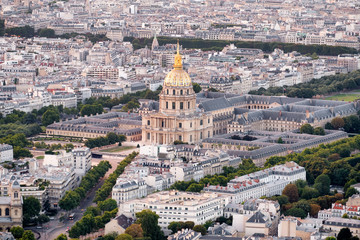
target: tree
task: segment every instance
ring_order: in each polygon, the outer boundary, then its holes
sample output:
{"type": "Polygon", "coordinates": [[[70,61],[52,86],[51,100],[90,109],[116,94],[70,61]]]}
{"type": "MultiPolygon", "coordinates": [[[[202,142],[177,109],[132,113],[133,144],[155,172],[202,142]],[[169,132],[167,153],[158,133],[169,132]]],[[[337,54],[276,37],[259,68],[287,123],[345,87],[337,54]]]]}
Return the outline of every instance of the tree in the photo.
{"type": "Polygon", "coordinates": [[[5,32],[5,20],[4,19],[0,19],[0,36],[4,36],[5,32]]]}
{"type": "Polygon", "coordinates": [[[310,209],[311,207],[310,212],[310,216],[315,217],[316,217],[321,208],[320,205],[316,204],[310,204],[310,209]]]}
{"type": "Polygon", "coordinates": [[[190,221],[186,221],[184,224],[185,226],[185,228],[189,229],[193,229],[194,225],[195,225],[194,222],[190,221]]]}
{"type": "Polygon", "coordinates": [[[301,198],[309,200],[310,199],[315,198],[319,196],[319,194],[318,190],[307,186],[302,190],[301,198]]]}
{"type": "Polygon", "coordinates": [[[135,224],[135,223],[131,225],[125,230],[125,233],[130,235],[134,238],[142,238],[143,236],[143,231],[140,224],[135,224]]]}
{"type": "Polygon", "coordinates": [[[131,235],[124,233],[126,234],[121,234],[115,238],[117,239],[115,240],[133,240],[133,237],[131,235]]]}
{"type": "Polygon", "coordinates": [[[277,141],[277,143],[282,144],[284,143],[281,137],[279,137],[277,141]]]}
{"type": "Polygon", "coordinates": [[[60,208],[64,209],[65,211],[69,211],[75,208],[79,205],[81,197],[80,196],[77,192],[70,190],[66,192],[64,197],[60,199],[59,204],[60,208]]]}
{"type": "Polygon", "coordinates": [[[308,215],[306,213],[303,209],[297,208],[292,208],[288,210],[287,210],[285,214],[285,215],[290,216],[298,217],[303,218],[304,218],[308,215]]]}
{"type": "Polygon", "coordinates": [[[58,122],[60,120],[60,116],[58,112],[54,109],[48,109],[43,115],[41,120],[43,125],[46,126],[47,126],[55,122],[58,122]]]}
{"type": "Polygon", "coordinates": [[[207,231],[207,229],[202,225],[195,225],[193,228],[193,229],[195,232],[199,232],[203,235],[206,235],[207,231]]]}
{"type": "Polygon", "coordinates": [[[35,238],[33,232],[30,230],[25,230],[23,234],[21,240],[35,240],[35,238]]]}
{"type": "Polygon", "coordinates": [[[53,29],[43,28],[44,29],[39,29],[38,32],[39,37],[54,38],[56,37],[55,31],[53,29]]]}
{"type": "Polygon", "coordinates": [[[192,82],[194,92],[197,93],[199,93],[202,89],[200,85],[198,83],[192,82]]]}
{"type": "Polygon", "coordinates": [[[333,128],[334,129],[336,130],[340,128],[343,128],[345,124],[344,120],[340,117],[336,117],[331,120],[331,124],[333,128]]]}
{"type": "Polygon", "coordinates": [[[336,240],[336,238],[334,237],[326,237],[325,240],[336,240]]]}
{"type": "Polygon", "coordinates": [[[349,228],[342,228],[339,233],[337,237],[338,240],[350,240],[352,238],[352,234],[349,228]]]}
{"type": "Polygon", "coordinates": [[[172,231],[172,235],[173,234],[177,232],[183,228],[184,226],[185,225],[179,222],[172,222],[168,225],[168,229],[172,231]]]}
{"type": "Polygon", "coordinates": [[[50,219],[47,215],[43,214],[42,214],[40,215],[39,215],[37,219],[40,224],[42,224],[50,221],[50,219]]]}
{"type": "Polygon", "coordinates": [[[349,188],[348,188],[345,194],[345,198],[348,198],[355,194],[359,193],[358,192],[355,188],[351,187],[349,188]]]}
{"type": "Polygon", "coordinates": [[[23,202],[23,214],[28,216],[30,217],[34,217],[38,216],[41,209],[41,205],[39,201],[39,200],[34,197],[30,196],[30,197],[25,198],[23,202]]]}
{"type": "Polygon", "coordinates": [[[318,127],[314,128],[314,135],[325,135],[325,130],[321,127],[318,127]]]}
{"type": "Polygon", "coordinates": [[[330,190],[330,185],[331,181],[328,175],[324,174],[320,174],[315,180],[314,188],[317,189],[320,195],[325,195],[329,194],[330,190]]]}
{"type": "Polygon", "coordinates": [[[139,225],[140,223],[143,230],[144,237],[150,237],[151,239],[152,240],[156,240],[161,239],[164,237],[163,233],[158,225],[158,220],[159,216],[154,212],[150,210],[147,209],[140,212],[136,213],[137,222],[139,225]]]}
{"type": "Polygon", "coordinates": [[[111,211],[115,209],[116,207],[117,209],[117,202],[113,199],[110,198],[103,201],[98,202],[98,204],[99,208],[103,211],[111,211]]]}
{"type": "Polygon", "coordinates": [[[68,240],[67,236],[65,234],[61,234],[54,240],[68,240]]]}
{"type": "Polygon", "coordinates": [[[293,203],[292,207],[294,208],[298,208],[303,210],[307,213],[309,213],[311,209],[311,207],[309,203],[307,203],[309,202],[303,199],[302,199],[297,202],[293,203]]]}
{"type": "Polygon", "coordinates": [[[298,201],[299,198],[298,189],[295,184],[288,184],[284,189],[282,193],[282,194],[287,196],[289,199],[289,201],[290,203],[298,201]]]}
{"type": "Polygon", "coordinates": [[[18,226],[13,226],[10,230],[10,231],[14,237],[14,238],[19,239],[23,236],[24,232],[24,229],[22,227],[18,226]]]}
{"type": "Polygon", "coordinates": [[[212,222],[214,221],[209,220],[205,222],[204,226],[206,230],[215,223],[212,222]]]}
{"type": "Polygon", "coordinates": [[[303,124],[300,129],[300,133],[311,134],[315,133],[314,132],[314,128],[309,124],[303,124]]]}

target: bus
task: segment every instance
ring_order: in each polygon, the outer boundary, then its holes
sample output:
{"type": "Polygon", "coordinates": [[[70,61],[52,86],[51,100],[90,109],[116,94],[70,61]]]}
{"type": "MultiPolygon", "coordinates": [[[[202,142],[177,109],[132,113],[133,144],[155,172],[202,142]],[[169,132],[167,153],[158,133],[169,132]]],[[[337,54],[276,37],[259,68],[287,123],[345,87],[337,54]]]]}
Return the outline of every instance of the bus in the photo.
{"type": "Polygon", "coordinates": [[[70,220],[74,220],[75,213],[71,213],[68,218],[70,220]]]}

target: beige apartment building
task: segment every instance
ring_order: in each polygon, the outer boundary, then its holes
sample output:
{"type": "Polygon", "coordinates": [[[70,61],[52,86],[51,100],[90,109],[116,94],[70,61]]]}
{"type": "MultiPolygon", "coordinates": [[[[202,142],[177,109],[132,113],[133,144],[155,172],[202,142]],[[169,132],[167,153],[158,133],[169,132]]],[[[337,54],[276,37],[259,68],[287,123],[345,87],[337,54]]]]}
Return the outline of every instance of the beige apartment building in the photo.
{"type": "Polygon", "coordinates": [[[200,143],[203,139],[208,138],[213,136],[213,121],[212,114],[196,110],[196,95],[194,91],[190,77],[183,69],[182,62],[182,58],[179,52],[179,45],[175,59],[174,68],[165,78],[162,91],[159,97],[159,111],[150,112],[142,116],[142,140],[144,144],[171,144],[177,140],[190,143],[200,143]]]}

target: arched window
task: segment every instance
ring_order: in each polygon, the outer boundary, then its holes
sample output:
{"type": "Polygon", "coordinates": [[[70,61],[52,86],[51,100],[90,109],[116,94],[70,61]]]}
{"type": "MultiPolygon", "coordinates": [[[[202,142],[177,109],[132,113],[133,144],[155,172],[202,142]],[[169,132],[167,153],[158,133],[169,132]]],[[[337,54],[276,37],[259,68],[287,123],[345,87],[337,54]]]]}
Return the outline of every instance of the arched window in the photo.
{"type": "Polygon", "coordinates": [[[187,90],[187,94],[189,94],[189,90],[187,90]]]}
{"type": "Polygon", "coordinates": [[[175,90],[173,90],[173,95],[175,95],[175,90]]]}
{"type": "Polygon", "coordinates": [[[167,89],[167,94],[169,94],[169,89],[167,89]]]}
{"type": "Polygon", "coordinates": [[[9,208],[6,208],[5,213],[6,216],[9,216],[10,215],[10,211],[9,208]]]}
{"type": "Polygon", "coordinates": [[[18,214],[18,210],[15,210],[15,214],[17,217],[18,214]]]}
{"type": "Polygon", "coordinates": [[[180,95],[183,95],[183,90],[180,90],[180,95]]]}
{"type": "Polygon", "coordinates": [[[18,192],[15,192],[14,194],[14,198],[18,198],[18,192]]]}

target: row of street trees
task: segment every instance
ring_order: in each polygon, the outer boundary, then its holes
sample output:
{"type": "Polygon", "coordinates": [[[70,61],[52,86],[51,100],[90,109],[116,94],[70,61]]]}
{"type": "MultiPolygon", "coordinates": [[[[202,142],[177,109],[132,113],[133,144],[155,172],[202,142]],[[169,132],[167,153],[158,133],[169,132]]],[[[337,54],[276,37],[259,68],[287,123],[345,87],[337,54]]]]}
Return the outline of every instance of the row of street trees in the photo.
{"type": "Polygon", "coordinates": [[[126,141],[126,136],[124,135],[119,135],[115,133],[111,132],[110,132],[104,137],[102,137],[92,138],[85,141],[85,146],[89,147],[90,149],[92,148],[104,146],[117,143],[118,142],[120,143],[126,141]]]}
{"type": "Polygon", "coordinates": [[[126,166],[130,164],[133,159],[138,155],[138,153],[134,151],[122,160],[118,165],[114,172],[110,174],[108,178],[107,178],[102,186],[97,191],[95,197],[94,202],[104,201],[107,197],[108,198],[111,192],[113,187],[115,184],[117,179],[124,171],[126,166]]]}
{"type": "Polygon", "coordinates": [[[101,177],[105,176],[106,172],[112,167],[108,161],[101,161],[98,165],[89,170],[86,174],[82,179],[80,185],[75,190],[71,190],[67,191],[63,198],[59,201],[59,206],[63,209],[67,211],[69,211],[75,208],[80,204],[81,200],[85,198],[87,192],[95,186],[98,182],[101,177]]]}

